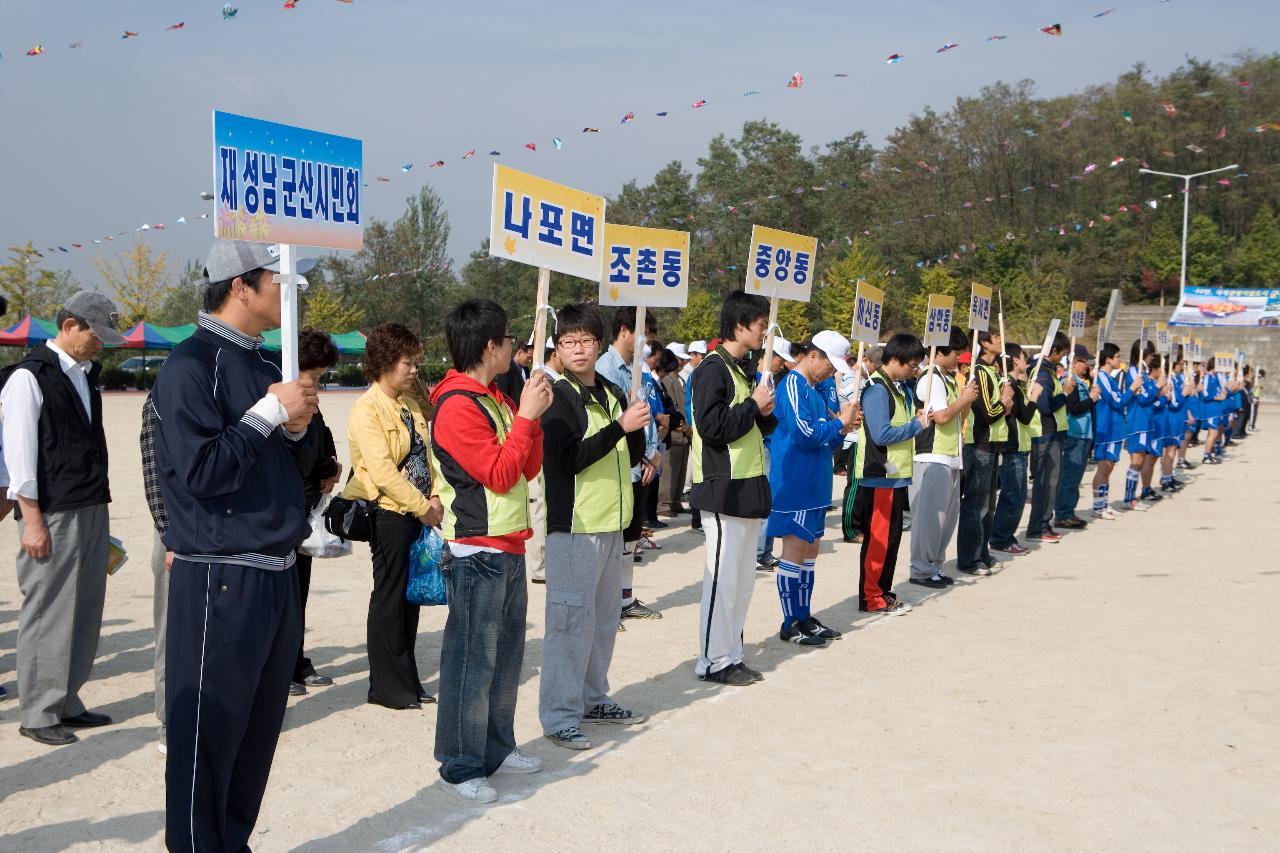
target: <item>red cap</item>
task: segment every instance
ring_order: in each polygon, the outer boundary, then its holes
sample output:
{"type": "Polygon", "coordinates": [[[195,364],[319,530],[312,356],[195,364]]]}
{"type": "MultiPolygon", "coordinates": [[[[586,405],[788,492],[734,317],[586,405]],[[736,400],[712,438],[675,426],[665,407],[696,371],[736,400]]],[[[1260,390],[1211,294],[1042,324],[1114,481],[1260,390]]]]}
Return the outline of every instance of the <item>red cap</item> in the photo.
{"type": "Polygon", "coordinates": [[[959,364],[970,364],[972,359],[970,351],[966,350],[960,354],[959,359],[959,364]]]}

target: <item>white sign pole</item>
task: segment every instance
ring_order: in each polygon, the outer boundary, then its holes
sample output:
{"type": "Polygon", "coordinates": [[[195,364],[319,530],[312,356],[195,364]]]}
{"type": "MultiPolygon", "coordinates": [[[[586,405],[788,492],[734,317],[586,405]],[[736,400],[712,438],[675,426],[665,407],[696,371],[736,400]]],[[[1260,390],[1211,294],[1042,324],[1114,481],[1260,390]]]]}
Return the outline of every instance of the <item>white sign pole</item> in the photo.
{"type": "Polygon", "coordinates": [[[859,340],[857,354],[857,363],[855,367],[853,378],[853,401],[856,405],[860,403],[860,391],[862,376],[865,343],[859,340]]]}
{"type": "Polygon", "coordinates": [[[998,310],[999,330],[1002,343],[1001,354],[1002,367],[1006,381],[1010,381],[1008,374],[1008,360],[1007,351],[1005,347],[1005,332],[1002,301],[1002,292],[998,290],[998,310]]]}
{"type": "Polygon", "coordinates": [[[770,308],[768,322],[768,329],[765,344],[765,350],[760,362],[761,381],[765,383],[767,387],[773,388],[773,375],[771,370],[773,351],[773,346],[776,334],[775,330],[776,326],[779,307],[779,298],[775,293],[770,300],[770,308]]]}
{"type": "Polygon", "coordinates": [[[642,303],[636,306],[634,340],[634,349],[632,361],[630,400],[640,399],[644,356],[643,351],[646,344],[646,336],[644,331],[646,323],[646,306],[642,303]]]}
{"type": "Polygon", "coordinates": [[[543,366],[545,357],[545,350],[543,345],[546,339],[546,308],[549,302],[550,269],[542,266],[539,270],[533,334],[534,347],[533,358],[533,369],[538,370],[543,366]]]}
{"type": "Polygon", "coordinates": [[[296,247],[290,244],[280,244],[281,275],[284,279],[280,289],[281,311],[281,368],[283,381],[288,382],[297,380],[299,376],[298,357],[298,292],[296,247]]]}

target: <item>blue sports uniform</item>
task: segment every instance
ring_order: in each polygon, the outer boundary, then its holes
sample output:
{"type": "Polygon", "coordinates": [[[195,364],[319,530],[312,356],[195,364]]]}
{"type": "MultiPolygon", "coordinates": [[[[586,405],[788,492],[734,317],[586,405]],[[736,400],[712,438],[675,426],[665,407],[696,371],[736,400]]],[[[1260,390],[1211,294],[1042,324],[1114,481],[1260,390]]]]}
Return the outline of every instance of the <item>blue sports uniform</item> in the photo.
{"type": "Polygon", "coordinates": [[[1160,440],[1157,449],[1162,451],[1166,447],[1176,447],[1180,444],[1183,430],[1182,425],[1185,418],[1185,410],[1186,398],[1182,392],[1184,377],[1180,372],[1171,376],[1169,380],[1172,386],[1171,398],[1164,398],[1161,416],[1162,427],[1160,440]]]}
{"type": "MultiPolygon", "coordinates": [[[[1158,395],[1156,384],[1147,373],[1141,372],[1142,382],[1140,390],[1134,393],[1131,401],[1126,410],[1126,450],[1130,453],[1155,453],[1158,395]]],[[[1138,367],[1130,367],[1125,374],[1125,381],[1131,385],[1139,376],[1140,372],[1138,367]]]]}
{"type": "Polygon", "coordinates": [[[1221,424],[1221,413],[1222,403],[1216,399],[1221,392],[1223,387],[1220,375],[1214,372],[1206,374],[1204,385],[1201,391],[1201,403],[1203,411],[1203,424],[1210,429],[1217,429],[1221,424]]]}
{"type": "Polygon", "coordinates": [[[773,506],[768,522],[768,535],[773,536],[792,535],[811,542],[823,536],[826,515],[832,498],[832,452],[842,444],[842,422],[829,416],[829,403],[821,386],[814,387],[799,373],[791,371],[783,379],[776,396],[775,413],[778,423],[772,437],[770,480],[773,491],[773,506]]]}
{"type": "Polygon", "coordinates": [[[1094,455],[1095,461],[1118,461],[1121,449],[1127,435],[1125,411],[1132,401],[1133,395],[1123,377],[1117,379],[1103,371],[1099,371],[1095,380],[1100,389],[1100,396],[1095,410],[1094,438],[1095,442],[1094,455]]]}

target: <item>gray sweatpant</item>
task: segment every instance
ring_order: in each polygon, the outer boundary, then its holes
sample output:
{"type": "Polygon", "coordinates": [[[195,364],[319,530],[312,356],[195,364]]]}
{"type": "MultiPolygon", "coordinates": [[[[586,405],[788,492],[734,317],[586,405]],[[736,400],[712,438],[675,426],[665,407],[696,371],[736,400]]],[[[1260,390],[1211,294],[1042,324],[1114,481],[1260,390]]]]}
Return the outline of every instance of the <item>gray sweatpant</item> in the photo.
{"type": "Polygon", "coordinates": [[[909,490],[909,497],[912,513],[912,525],[910,533],[910,572],[912,577],[923,579],[942,572],[947,550],[957,526],[960,507],[960,486],[964,470],[939,463],[915,461],[913,465],[913,475],[909,490]]]}
{"type": "MultiPolygon", "coordinates": [[[[90,675],[98,647],[105,597],[109,529],[106,503],[77,509],[53,512],[43,515],[51,540],[50,557],[36,560],[20,547],[16,562],[17,579],[22,596],[17,642],[17,669],[21,725],[27,728],[41,728],[58,724],[61,719],[78,715],[87,710],[78,693],[90,675]]],[[[25,530],[25,521],[19,521],[20,537],[25,530]]]]}
{"type": "Polygon", "coordinates": [[[611,704],[608,694],[608,671],[612,658],[620,614],[623,533],[619,532],[595,534],[548,533],[546,541],[546,614],[540,683],[539,716],[544,733],[551,734],[579,724],[586,710],[598,704],[611,704]]]}
{"type": "Polygon", "coordinates": [[[153,547],[151,557],[151,569],[153,573],[153,617],[155,644],[154,673],[155,713],[161,725],[161,738],[165,737],[166,722],[165,699],[165,656],[169,579],[169,572],[165,563],[166,547],[158,530],[153,530],[153,547]]]}

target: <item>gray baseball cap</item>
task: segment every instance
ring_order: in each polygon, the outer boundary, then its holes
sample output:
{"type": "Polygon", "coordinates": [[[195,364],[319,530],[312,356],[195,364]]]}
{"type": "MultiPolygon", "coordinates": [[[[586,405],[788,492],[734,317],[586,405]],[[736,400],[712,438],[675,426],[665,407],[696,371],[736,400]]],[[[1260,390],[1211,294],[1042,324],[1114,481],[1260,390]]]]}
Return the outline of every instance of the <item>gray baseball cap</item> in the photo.
{"type": "Polygon", "coordinates": [[[78,291],[64,304],[63,309],[88,323],[92,331],[106,346],[121,346],[125,341],[124,336],[116,329],[119,318],[118,308],[112,300],[102,294],[91,291],[78,291]]]}
{"type": "MultiPolygon", "coordinates": [[[[219,239],[214,242],[207,255],[203,278],[195,283],[202,285],[229,280],[259,268],[275,272],[280,272],[280,250],[279,245],[228,239],[219,239]]],[[[305,274],[315,267],[317,260],[313,258],[299,258],[296,263],[297,274],[305,274]]]]}

